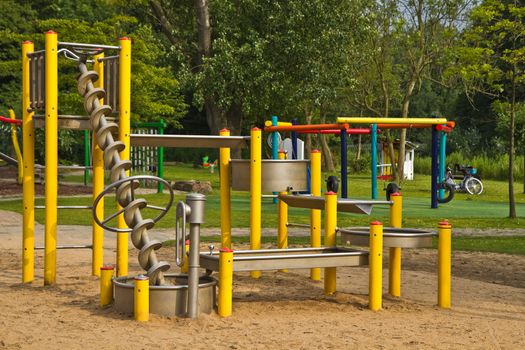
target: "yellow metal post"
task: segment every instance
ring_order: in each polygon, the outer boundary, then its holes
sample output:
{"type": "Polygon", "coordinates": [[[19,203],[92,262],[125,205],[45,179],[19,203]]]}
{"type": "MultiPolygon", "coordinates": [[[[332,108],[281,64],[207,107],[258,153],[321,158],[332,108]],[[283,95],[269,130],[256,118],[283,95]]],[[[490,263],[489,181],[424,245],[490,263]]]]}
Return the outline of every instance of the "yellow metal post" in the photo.
{"type": "Polygon", "coordinates": [[[448,119],[444,118],[393,118],[371,117],[337,117],[337,123],[358,124],[422,124],[426,124],[435,125],[446,124],[448,119]]]}
{"type": "Polygon", "coordinates": [[[377,311],[381,309],[382,303],[382,261],[383,239],[383,226],[381,222],[375,221],[370,224],[370,238],[369,245],[370,249],[369,254],[369,309],[373,311],[377,311]]]}
{"type": "Polygon", "coordinates": [[[53,285],[56,281],[57,211],[58,183],[58,62],[57,33],[53,31],[48,31],[45,35],[45,241],[44,264],[44,285],[53,285]]]}
{"type": "MultiPolygon", "coordinates": [[[[221,247],[231,248],[231,188],[230,181],[230,148],[220,148],[220,203],[221,211],[220,209],[221,221],[221,247]]],[[[220,136],[230,136],[230,132],[227,128],[220,130],[220,136]]]]}
{"type": "Polygon", "coordinates": [[[22,282],[26,283],[34,281],[34,138],[33,112],[29,112],[30,102],[30,62],[27,54],[34,51],[34,44],[28,40],[22,43],[22,117],[23,147],[23,238],[22,271],[22,282]]]}
{"type": "MultiPolygon", "coordinates": [[[[325,247],[332,247],[336,246],[336,237],[337,215],[337,194],[331,191],[325,193],[325,247]]],[[[324,269],[324,291],[325,295],[333,295],[336,291],[336,267],[328,267],[324,269]]]]}
{"type": "Polygon", "coordinates": [[[104,307],[110,304],[113,300],[113,285],[112,280],[114,273],[114,266],[102,266],[99,273],[100,277],[100,307],[104,307]]]}
{"type": "MultiPolygon", "coordinates": [[[[402,252],[400,247],[391,247],[389,250],[389,295],[396,297],[401,297],[401,270],[402,252]]],[[[390,207],[390,226],[396,228],[402,228],[402,195],[397,192],[391,194],[391,199],[393,203],[390,207]]]]}
{"type": "MultiPolygon", "coordinates": [[[[250,249],[255,250],[260,249],[261,239],[261,209],[262,191],[261,187],[262,169],[262,150],[262,140],[261,129],[257,128],[252,128],[250,142],[250,224],[250,249]]],[[[250,274],[252,278],[258,278],[262,275],[260,271],[251,271],[250,274]]]]}
{"type": "MultiPolygon", "coordinates": [[[[96,139],[96,133],[93,131],[92,142],[92,159],[93,173],[92,196],[94,201],[104,188],[104,168],[103,151],[98,145],[96,139]]],[[[92,275],[96,276],[100,276],[101,268],[103,265],[103,249],[104,231],[102,227],[98,226],[94,220],[92,222],[92,275]]],[[[95,83],[95,87],[100,88],[104,88],[104,75],[103,62],[99,62],[99,59],[104,57],[104,53],[94,56],[94,70],[98,73],[99,77],[95,83]]],[[[104,198],[102,198],[96,210],[96,214],[99,218],[104,216],[104,198]]],[[[101,104],[103,104],[103,100],[100,100],[101,104]]]]}
{"type": "MultiPolygon", "coordinates": [[[[278,200],[278,240],[277,245],[279,249],[284,249],[288,248],[288,230],[287,226],[288,222],[288,205],[281,200],[278,200]]],[[[279,150],[278,155],[278,159],[284,160],[286,156],[285,150],[279,150]]],[[[283,191],[278,193],[284,195],[288,193],[287,191],[283,191]]],[[[287,272],[287,269],[281,269],[280,272],[287,272]]]]}
{"type": "Polygon", "coordinates": [[[232,299],[233,277],[233,250],[226,247],[220,249],[219,257],[219,261],[218,302],[218,312],[219,316],[224,317],[229,317],[232,313],[232,299]]]}
{"type": "MultiPolygon", "coordinates": [[[[131,97],[131,39],[124,37],[120,39],[119,68],[119,140],[125,144],[125,149],[119,153],[122,160],[129,160],[130,156],[130,129],[131,107],[130,101],[131,97]]],[[[126,276],[128,273],[128,232],[117,232],[117,276],[126,276]]],[[[123,215],[118,216],[118,228],[127,228],[123,215]]],[[[122,208],[118,207],[119,211],[122,208]]]]}
{"type": "Polygon", "coordinates": [[[149,321],[149,277],[142,275],[140,275],[134,278],[134,317],[136,321],[149,321]]]}
{"type": "Polygon", "coordinates": [[[442,308],[451,308],[451,243],[452,235],[451,231],[452,227],[447,221],[439,222],[438,229],[438,306],[442,308]]]}
{"type": "MultiPolygon", "coordinates": [[[[321,196],[321,152],[318,150],[312,150],[310,157],[310,180],[311,194],[314,196],[321,196]]],[[[310,214],[310,239],[311,247],[321,247],[321,210],[317,209],[311,209],[310,214]]],[[[321,278],[321,268],[312,268],[310,271],[310,276],[311,280],[319,281],[321,278]]]]}
{"type": "MultiPolygon", "coordinates": [[[[18,175],[17,180],[18,184],[22,184],[23,182],[23,159],[19,145],[18,141],[17,132],[17,125],[13,124],[11,124],[11,132],[12,144],[17,158],[18,164],[18,175]]],[[[14,111],[10,106],[8,110],[8,111],[10,119],[15,120],[16,120],[16,116],[14,111]]]]}
{"type": "Polygon", "coordinates": [[[181,273],[188,273],[188,265],[189,255],[188,257],[190,246],[190,242],[191,241],[187,240],[185,242],[185,253],[183,257],[183,263],[181,267],[181,273]]]}

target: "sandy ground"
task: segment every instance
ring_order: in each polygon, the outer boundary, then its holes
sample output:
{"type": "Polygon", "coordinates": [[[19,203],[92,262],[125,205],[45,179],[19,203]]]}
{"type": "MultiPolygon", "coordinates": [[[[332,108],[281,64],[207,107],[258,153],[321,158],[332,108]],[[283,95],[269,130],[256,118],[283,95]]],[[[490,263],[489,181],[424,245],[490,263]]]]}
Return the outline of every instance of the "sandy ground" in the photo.
{"type": "MultiPolygon", "coordinates": [[[[397,299],[387,297],[385,280],[383,310],[377,313],[367,310],[368,268],[338,268],[338,293],[333,297],[323,296],[322,283],[308,281],[308,271],[294,270],[287,273],[264,272],[262,278],[255,280],[243,273],[236,274],[234,280],[234,312],[231,318],[222,319],[215,314],[200,316],[198,320],[152,316],[147,324],[134,322],[130,316],[119,314],[111,308],[101,309],[98,305],[98,280],[90,275],[90,251],[58,251],[57,286],[43,287],[43,253],[37,252],[35,282],[28,285],[21,284],[21,215],[0,211],[0,348],[13,349],[37,348],[42,349],[150,349],[198,348],[255,349],[354,349],[428,348],[439,349],[473,348],[478,349],[525,349],[525,257],[497,254],[456,252],[453,257],[452,310],[443,310],[436,308],[436,252],[432,250],[403,250],[403,298],[397,299]]],[[[59,244],[89,242],[89,227],[65,226],[59,230],[59,244]]],[[[114,263],[114,239],[106,234],[105,262],[114,263]]],[[[140,271],[136,263],[137,252],[132,248],[130,252],[130,272],[140,271]]],[[[161,257],[173,263],[173,248],[161,248],[161,257]]],[[[43,226],[36,225],[36,245],[42,245],[43,226]]],[[[161,239],[169,238],[173,233],[167,230],[150,233],[161,239]]]]}

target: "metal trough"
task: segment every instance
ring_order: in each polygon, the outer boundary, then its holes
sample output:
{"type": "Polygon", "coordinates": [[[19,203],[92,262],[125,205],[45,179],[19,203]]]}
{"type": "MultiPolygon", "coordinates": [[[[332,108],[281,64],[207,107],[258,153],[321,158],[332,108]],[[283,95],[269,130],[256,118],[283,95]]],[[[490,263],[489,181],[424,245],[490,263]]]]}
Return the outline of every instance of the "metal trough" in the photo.
{"type": "MultiPolygon", "coordinates": [[[[278,160],[264,159],[261,164],[262,166],[262,192],[280,192],[289,190],[298,191],[304,191],[308,190],[307,177],[307,168],[310,160],[278,160]]],[[[233,190],[246,191],[250,191],[250,160],[246,159],[231,159],[231,186],[233,190]]]]}
{"type": "MultiPolygon", "coordinates": [[[[149,309],[151,313],[166,316],[185,316],[187,312],[187,302],[188,280],[187,275],[165,274],[164,276],[169,284],[160,286],[150,285],[149,295],[150,301],[149,309]]],[[[117,311],[132,315],[134,311],[134,284],[133,277],[124,276],[113,279],[114,287],[114,297],[115,301],[114,306],[117,311]]],[[[210,314],[213,310],[216,303],[216,280],[209,276],[203,276],[199,277],[199,289],[198,293],[199,307],[199,312],[210,314]]]]}
{"type": "MultiPolygon", "coordinates": [[[[432,237],[436,236],[436,232],[407,228],[393,228],[387,227],[383,229],[383,246],[386,247],[411,248],[425,248],[432,247],[432,237]]],[[[369,227],[351,227],[353,228],[340,229],[341,241],[346,244],[358,246],[369,246],[369,227]]]]}
{"type": "MultiPolygon", "coordinates": [[[[357,200],[338,198],[337,203],[337,208],[338,212],[345,212],[370,215],[373,205],[391,205],[393,201],[364,200],[357,200]]],[[[283,195],[279,194],[277,197],[283,201],[291,207],[311,209],[317,209],[324,210],[325,204],[325,198],[320,196],[290,195],[283,195]]]]}
{"type": "MultiPolygon", "coordinates": [[[[359,266],[368,265],[368,252],[354,249],[338,247],[331,247],[327,248],[301,248],[279,249],[247,250],[242,250],[234,251],[233,258],[233,272],[246,271],[265,270],[288,269],[298,269],[332,267],[355,266],[359,266]]],[[[219,253],[200,253],[200,266],[208,270],[215,271],[219,271],[219,253]]]]}

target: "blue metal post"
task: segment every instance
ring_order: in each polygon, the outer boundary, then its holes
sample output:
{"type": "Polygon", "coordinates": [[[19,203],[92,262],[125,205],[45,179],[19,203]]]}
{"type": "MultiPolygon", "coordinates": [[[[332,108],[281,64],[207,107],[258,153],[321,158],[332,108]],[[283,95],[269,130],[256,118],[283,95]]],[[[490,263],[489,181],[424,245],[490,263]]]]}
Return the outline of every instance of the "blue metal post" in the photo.
{"type": "Polygon", "coordinates": [[[439,142],[438,137],[438,132],[434,124],[431,129],[432,131],[432,145],[431,152],[432,156],[431,183],[431,208],[438,208],[438,190],[437,181],[439,176],[438,163],[438,147],[439,142]]]}
{"type": "MultiPolygon", "coordinates": [[[[439,182],[441,183],[445,181],[445,175],[446,153],[446,145],[447,133],[442,131],[440,132],[439,133],[439,182]]],[[[444,198],[444,189],[439,189],[439,198],[442,199],[444,198]]]]}
{"type": "Polygon", "coordinates": [[[372,199],[377,199],[378,195],[377,186],[377,124],[372,124],[370,133],[371,137],[371,195],[372,199]]]}
{"type": "Polygon", "coordinates": [[[348,179],[347,156],[347,136],[346,129],[342,129],[340,133],[341,161],[341,198],[348,198],[348,179]]]}
{"type": "MultiPolygon", "coordinates": [[[[278,132],[272,132],[272,158],[274,159],[278,159],[279,145],[278,132]]],[[[278,126],[278,117],[276,116],[272,116],[271,118],[272,126],[278,126]]],[[[273,198],[273,203],[275,204],[279,203],[277,198],[273,198]]],[[[274,195],[278,194],[276,193],[278,192],[273,192],[274,195]]]]}
{"type": "MultiPolygon", "coordinates": [[[[291,132],[292,148],[292,159],[298,159],[298,155],[297,136],[297,132],[293,131],[291,132]]],[[[298,124],[297,119],[293,118],[291,122],[293,126],[298,124]]]]}

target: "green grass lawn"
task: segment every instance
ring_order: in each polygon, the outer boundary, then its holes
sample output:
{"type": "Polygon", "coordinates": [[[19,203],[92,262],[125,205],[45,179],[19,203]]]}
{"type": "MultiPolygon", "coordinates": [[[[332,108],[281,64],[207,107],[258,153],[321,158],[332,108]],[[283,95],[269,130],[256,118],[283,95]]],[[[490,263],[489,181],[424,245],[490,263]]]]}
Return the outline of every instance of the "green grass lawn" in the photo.
{"type": "MultiPolygon", "coordinates": [[[[403,199],[403,223],[404,227],[423,228],[435,228],[438,222],[447,218],[454,228],[511,228],[525,227],[525,194],[516,193],[518,219],[508,219],[507,186],[506,182],[484,181],[485,191],[481,196],[474,196],[458,193],[450,204],[440,204],[438,209],[430,209],[430,176],[416,175],[416,180],[404,183],[402,187],[403,199]]],[[[206,221],[203,227],[220,227],[219,175],[217,171],[212,174],[208,169],[194,168],[190,165],[166,166],[165,178],[169,180],[197,180],[210,181],[214,189],[213,193],[207,196],[206,209],[206,221]]],[[[378,206],[374,208],[371,216],[341,213],[338,218],[338,226],[343,227],[368,225],[371,220],[379,220],[388,225],[388,207],[378,206]]],[[[233,191],[232,196],[232,225],[234,227],[249,227],[249,193],[233,191]]],[[[365,175],[351,175],[349,181],[349,198],[370,199],[370,178],[365,175]]],[[[85,210],[60,210],[58,223],[67,224],[89,225],[91,221],[91,213],[85,210]]],[[[262,226],[268,228],[277,227],[277,206],[269,199],[264,199],[262,206],[262,226]]],[[[309,223],[309,211],[304,209],[289,208],[289,222],[298,223],[309,223]]],[[[91,205],[91,197],[59,197],[59,205],[91,205]]],[[[21,199],[0,201],[0,209],[22,212],[21,199]]],[[[159,206],[165,204],[168,196],[161,194],[144,195],[149,203],[159,206]]],[[[499,247],[508,245],[510,252],[515,245],[517,251],[525,251],[524,244],[517,244],[507,237],[497,241],[499,247]]],[[[174,227],[175,220],[174,207],[169,213],[157,226],[163,228],[174,227]]],[[[469,244],[476,246],[478,238],[465,237],[455,242],[461,242],[460,249],[469,249],[469,244]]],[[[107,197],[105,211],[107,216],[115,211],[114,197],[107,197]]],[[[35,219],[40,223],[44,223],[44,210],[36,210],[35,219]]],[[[380,199],[383,199],[385,182],[378,182],[380,199]]],[[[479,250],[483,250],[485,246],[492,246],[495,241],[490,239],[487,244],[480,241],[479,250]]],[[[81,180],[82,176],[65,176],[67,180],[81,180]]],[[[148,217],[158,214],[152,211],[146,210],[143,216],[148,217]]],[[[36,199],[36,205],[44,205],[44,199],[36,199]]],[[[185,196],[177,196],[176,201],[183,200],[185,196]]],[[[516,183],[516,189],[521,189],[521,184],[516,183]]]]}

